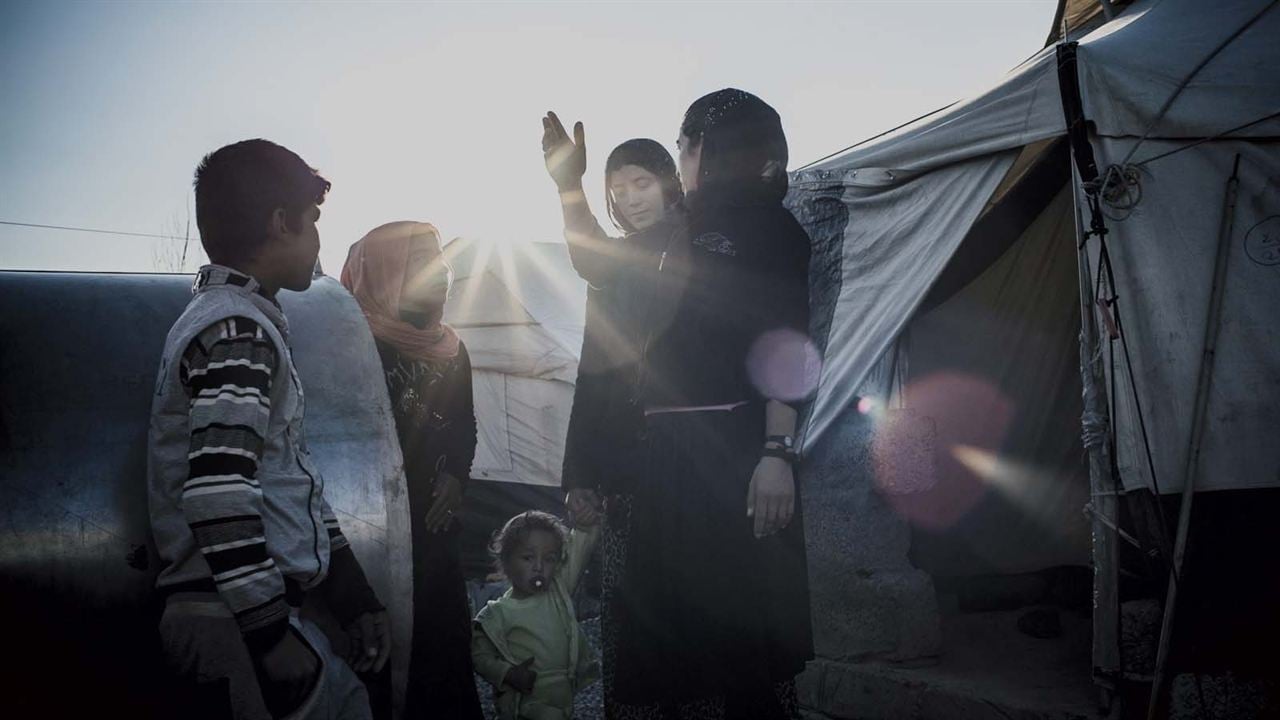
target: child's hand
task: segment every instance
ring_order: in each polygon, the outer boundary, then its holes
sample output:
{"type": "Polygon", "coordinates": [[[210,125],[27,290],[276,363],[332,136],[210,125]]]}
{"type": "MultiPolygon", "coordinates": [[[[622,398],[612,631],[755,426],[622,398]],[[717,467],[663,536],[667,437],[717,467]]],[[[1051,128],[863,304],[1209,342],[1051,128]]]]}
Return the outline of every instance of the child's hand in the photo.
{"type": "Polygon", "coordinates": [[[508,670],[504,678],[504,683],[523,694],[531,694],[538,673],[530,669],[534,659],[531,657],[508,670]]]}

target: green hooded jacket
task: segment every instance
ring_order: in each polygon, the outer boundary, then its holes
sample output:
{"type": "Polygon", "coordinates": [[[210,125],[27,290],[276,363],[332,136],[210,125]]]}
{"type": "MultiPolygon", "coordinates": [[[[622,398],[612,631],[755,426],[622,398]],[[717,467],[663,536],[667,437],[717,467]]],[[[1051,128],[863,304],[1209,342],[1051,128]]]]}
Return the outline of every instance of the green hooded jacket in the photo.
{"type": "Polygon", "coordinates": [[[571,697],[600,677],[599,665],[594,653],[577,621],[571,597],[599,534],[599,526],[571,531],[566,550],[566,560],[547,591],[555,611],[556,627],[547,628],[547,632],[563,632],[569,635],[569,664],[563,671],[539,671],[533,692],[527,695],[503,684],[507,671],[527,658],[516,658],[506,640],[511,626],[512,598],[510,589],[499,599],[490,601],[477,615],[473,624],[472,653],[475,668],[495,689],[497,709],[502,720],[568,720],[572,715],[572,704],[564,708],[557,698],[571,697]]]}

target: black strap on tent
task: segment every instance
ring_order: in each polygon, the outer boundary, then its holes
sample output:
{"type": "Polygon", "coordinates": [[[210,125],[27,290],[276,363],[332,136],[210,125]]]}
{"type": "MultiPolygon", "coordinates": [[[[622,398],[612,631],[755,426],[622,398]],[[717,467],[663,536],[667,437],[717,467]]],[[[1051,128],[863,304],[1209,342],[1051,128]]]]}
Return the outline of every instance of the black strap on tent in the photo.
{"type": "Polygon", "coordinates": [[[1077,58],[1078,44],[1074,42],[1060,44],[1057,48],[1057,67],[1062,102],[1067,125],[1067,133],[1081,178],[1086,183],[1095,181],[1098,176],[1097,166],[1092,148],[1088,140],[1086,122],[1084,116],[1077,70],[1077,58]]]}
{"type": "Polygon", "coordinates": [[[1069,42],[1057,46],[1057,64],[1060,92],[1067,125],[1067,135],[1078,172],[1085,190],[1090,210],[1090,227],[1082,236],[1080,248],[1093,236],[1104,238],[1107,233],[1099,198],[1099,173],[1092,147],[1088,140],[1087,123],[1084,114],[1077,69],[1077,42],[1069,42]]]}

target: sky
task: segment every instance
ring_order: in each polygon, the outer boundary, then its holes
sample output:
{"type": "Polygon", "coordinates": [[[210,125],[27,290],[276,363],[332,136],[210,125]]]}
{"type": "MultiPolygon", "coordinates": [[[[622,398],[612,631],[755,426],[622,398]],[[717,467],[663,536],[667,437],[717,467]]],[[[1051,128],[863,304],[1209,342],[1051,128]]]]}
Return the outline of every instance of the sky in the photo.
{"type": "MultiPolygon", "coordinates": [[[[5,2],[0,10],[0,221],[104,229],[192,237],[184,271],[201,263],[191,187],[192,172],[204,153],[242,139],[261,136],[291,148],[333,182],[320,222],[322,266],[336,276],[350,244],[384,221],[409,219],[433,222],[447,239],[460,236],[502,242],[559,241],[561,228],[556,194],[542,164],[540,118],[547,109],[586,125],[589,169],[585,184],[594,207],[603,208],[603,161],[612,147],[630,137],[652,137],[672,150],[683,110],[700,95],[729,85],[754,92],[779,110],[788,138],[793,169],[990,86],[1044,44],[1057,0],[857,0],[848,2],[442,3],[242,2],[5,2]]],[[[146,272],[178,270],[183,241],[0,225],[0,268],[146,272]]]]}

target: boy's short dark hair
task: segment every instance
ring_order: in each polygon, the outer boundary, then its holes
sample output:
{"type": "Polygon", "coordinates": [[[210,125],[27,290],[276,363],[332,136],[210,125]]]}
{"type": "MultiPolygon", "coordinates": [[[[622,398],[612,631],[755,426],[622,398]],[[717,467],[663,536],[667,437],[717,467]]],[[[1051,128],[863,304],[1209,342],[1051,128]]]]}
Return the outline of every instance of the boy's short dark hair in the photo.
{"type": "Polygon", "coordinates": [[[495,532],[489,546],[489,551],[497,568],[501,573],[503,564],[511,555],[519,544],[525,541],[534,531],[541,530],[552,533],[559,541],[562,551],[568,539],[568,530],[563,521],[550,513],[534,510],[529,510],[515,516],[506,522],[502,528],[495,532]]]}
{"type": "Polygon", "coordinates": [[[280,207],[285,209],[289,228],[299,226],[303,212],[312,204],[320,205],[331,184],[293,152],[268,140],[252,139],[225,146],[205,156],[195,171],[194,179],[196,214],[203,247],[212,262],[226,264],[251,259],[265,242],[268,223],[273,212],[280,207]]]}

